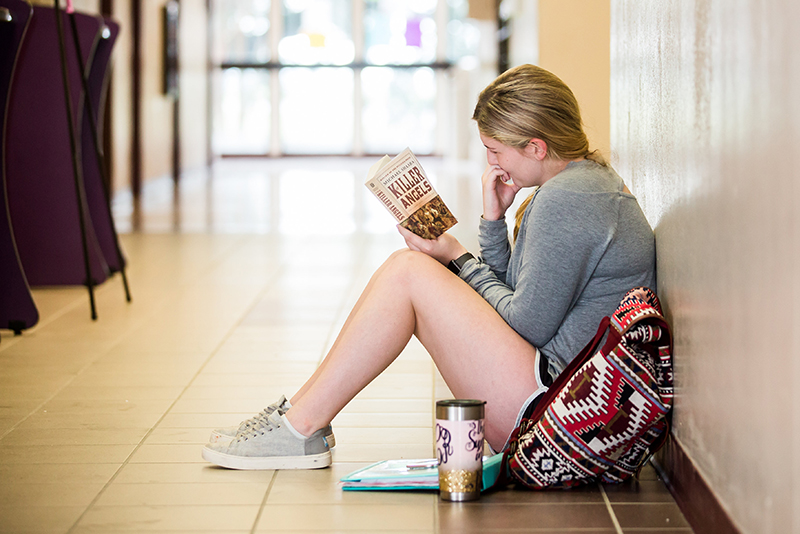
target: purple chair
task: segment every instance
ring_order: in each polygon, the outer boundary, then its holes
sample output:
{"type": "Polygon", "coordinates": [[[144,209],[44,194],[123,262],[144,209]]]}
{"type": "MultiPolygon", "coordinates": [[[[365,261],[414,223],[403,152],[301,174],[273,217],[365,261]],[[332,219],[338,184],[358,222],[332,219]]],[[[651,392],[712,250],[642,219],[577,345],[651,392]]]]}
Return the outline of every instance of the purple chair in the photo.
{"type": "MultiPolygon", "coordinates": [[[[95,232],[87,204],[79,197],[86,196],[83,181],[75,177],[70,141],[60,58],[56,14],[53,8],[35,6],[20,54],[11,89],[7,119],[6,160],[8,204],[20,259],[29,283],[33,286],[50,285],[89,285],[91,299],[91,287],[106,280],[109,268],[95,232]],[[87,258],[84,258],[83,234],[85,238],[87,258]],[[83,223],[85,234],[80,230],[83,223]]],[[[91,72],[93,56],[100,40],[104,21],[99,17],[75,13],[84,66],[91,72]]],[[[71,96],[70,105],[77,129],[81,128],[84,108],[82,82],[73,40],[65,38],[71,96]]],[[[62,14],[65,32],[68,36],[66,15],[62,14]]],[[[82,137],[78,130],[76,142],[82,137]]]]}
{"type": "MultiPolygon", "coordinates": [[[[6,196],[4,151],[0,150],[0,328],[7,328],[18,334],[23,330],[33,326],[39,321],[39,315],[31,295],[25,275],[18,255],[8,211],[8,206],[6,196]]],[[[31,6],[22,0],[0,0],[0,149],[5,146],[6,127],[4,127],[8,98],[14,67],[32,11],[31,6]]]]}

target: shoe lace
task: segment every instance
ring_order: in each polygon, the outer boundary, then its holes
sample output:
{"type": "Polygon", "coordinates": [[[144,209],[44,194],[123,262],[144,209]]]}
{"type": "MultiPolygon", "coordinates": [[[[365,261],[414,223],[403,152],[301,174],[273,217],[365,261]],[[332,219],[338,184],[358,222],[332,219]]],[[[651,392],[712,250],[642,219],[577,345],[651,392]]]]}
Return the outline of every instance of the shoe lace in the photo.
{"type": "Polygon", "coordinates": [[[250,428],[238,432],[236,438],[238,442],[244,440],[246,441],[259,435],[264,435],[266,432],[270,432],[275,429],[280,428],[280,423],[277,423],[267,417],[265,417],[254,422],[250,428]]]}
{"type": "Polygon", "coordinates": [[[245,432],[255,427],[259,423],[266,421],[271,413],[278,411],[279,413],[283,413],[282,407],[285,402],[285,397],[281,397],[279,400],[263,409],[263,410],[254,416],[242,422],[239,427],[237,433],[245,432]]]}
{"type": "Polygon", "coordinates": [[[260,412],[254,416],[246,420],[241,423],[238,432],[242,432],[254,427],[258,422],[266,421],[269,416],[276,408],[271,405],[264,409],[260,412]]]}

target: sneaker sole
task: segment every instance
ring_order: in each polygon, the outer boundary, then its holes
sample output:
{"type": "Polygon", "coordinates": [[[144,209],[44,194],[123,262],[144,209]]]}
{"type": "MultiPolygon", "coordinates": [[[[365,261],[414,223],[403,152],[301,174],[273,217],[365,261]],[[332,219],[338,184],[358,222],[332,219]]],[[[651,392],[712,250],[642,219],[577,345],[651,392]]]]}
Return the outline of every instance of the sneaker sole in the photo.
{"type": "Polygon", "coordinates": [[[230,455],[204,447],[202,453],[204,459],[219,466],[231,469],[244,470],[278,470],[301,469],[317,469],[331,466],[331,451],[313,455],[272,457],[249,457],[230,455]]]}

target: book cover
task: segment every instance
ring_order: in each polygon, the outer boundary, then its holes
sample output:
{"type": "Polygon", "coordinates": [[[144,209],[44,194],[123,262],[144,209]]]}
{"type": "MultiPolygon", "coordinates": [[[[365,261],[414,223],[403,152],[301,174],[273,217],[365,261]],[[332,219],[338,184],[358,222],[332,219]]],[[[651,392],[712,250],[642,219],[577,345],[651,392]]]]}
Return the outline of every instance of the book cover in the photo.
{"type": "MultiPolygon", "coordinates": [[[[350,491],[385,490],[438,490],[439,485],[438,466],[436,459],[424,459],[420,460],[389,460],[378,462],[353,472],[341,479],[343,490],[350,491]]],[[[490,488],[498,478],[502,461],[503,454],[498,454],[493,456],[483,458],[482,491],[490,488]]]]}
{"type": "Polygon", "coordinates": [[[378,199],[403,227],[426,239],[435,239],[457,223],[456,219],[435,190],[427,177],[419,161],[409,148],[407,148],[394,158],[385,156],[370,168],[365,185],[378,199]]]}

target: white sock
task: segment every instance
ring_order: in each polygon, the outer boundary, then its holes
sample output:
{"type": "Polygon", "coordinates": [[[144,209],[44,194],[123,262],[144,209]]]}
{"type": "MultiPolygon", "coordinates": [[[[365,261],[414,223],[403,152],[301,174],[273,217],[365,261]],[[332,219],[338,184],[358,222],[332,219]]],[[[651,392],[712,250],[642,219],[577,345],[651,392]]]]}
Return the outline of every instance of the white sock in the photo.
{"type": "Polygon", "coordinates": [[[302,434],[294,428],[284,413],[281,418],[289,430],[294,435],[299,439],[304,440],[308,439],[308,437],[302,434]]]}

